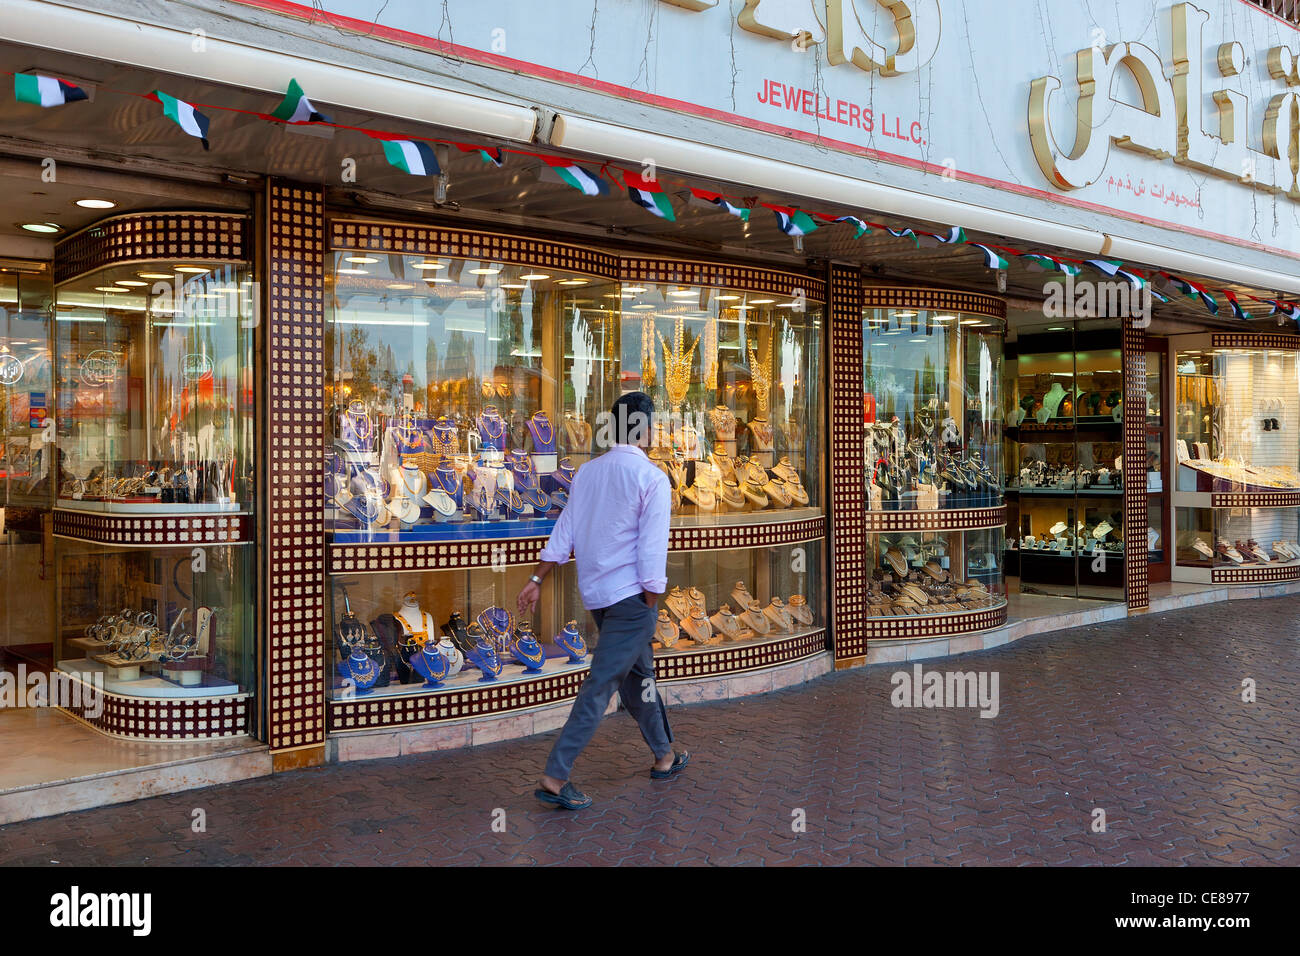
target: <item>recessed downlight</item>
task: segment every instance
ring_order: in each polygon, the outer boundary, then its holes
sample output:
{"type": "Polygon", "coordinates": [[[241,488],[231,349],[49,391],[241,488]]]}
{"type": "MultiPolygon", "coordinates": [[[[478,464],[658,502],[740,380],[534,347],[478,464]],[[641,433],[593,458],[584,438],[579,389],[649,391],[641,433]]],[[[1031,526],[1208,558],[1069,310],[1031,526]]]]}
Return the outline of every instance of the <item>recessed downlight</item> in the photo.
{"type": "Polygon", "coordinates": [[[569,279],[558,280],[556,284],[571,286],[586,285],[588,280],[584,279],[580,279],[573,278],[569,279]]]}
{"type": "Polygon", "coordinates": [[[104,199],[90,198],[76,199],[76,205],[83,208],[94,209],[108,209],[115,208],[117,204],[116,202],[104,199]]]}
{"type": "Polygon", "coordinates": [[[410,290],[414,288],[413,284],[407,283],[388,283],[385,288],[392,290],[410,290]]]}
{"type": "Polygon", "coordinates": [[[23,230],[35,233],[46,234],[51,234],[60,232],[62,227],[57,224],[48,222],[41,223],[22,223],[18,224],[23,230]]]}
{"type": "Polygon", "coordinates": [[[760,305],[773,304],[776,299],[768,298],[764,298],[760,299],[749,299],[747,304],[754,305],[760,305]]]}
{"type": "Polygon", "coordinates": [[[335,270],[337,274],[352,275],[367,275],[369,274],[368,270],[357,268],[338,268],[335,270]]]}
{"type": "Polygon", "coordinates": [[[123,293],[127,291],[126,289],[114,286],[99,286],[94,288],[94,290],[105,293],[123,293]]]}
{"type": "Polygon", "coordinates": [[[724,294],[716,296],[718,301],[736,301],[741,299],[741,296],[733,294],[724,294]]]}
{"type": "Polygon", "coordinates": [[[358,264],[373,264],[379,262],[379,258],[375,257],[362,255],[351,255],[349,256],[345,256],[345,261],[358,264]]]}
{"type": "Polygon", "coordinates": [[[179,273],[196,274],[203,274],[210,271],[208,268],[195,266],[182,265],[174,266],[174,270],[179,273]]]}
{"type": "Polygon", "coordinates": [[[174,273],[144,272],[140,272],[136,274],[140,279],[155,280],[169,280],[174,278],[174,273]]]}
{"type": "Polygon", "coordinates": [[[426,260],[426,261],[411,263],[411,267],[420,270],[434,271],[446,268],[445,264],[439,262],[426,260]]]}
{"type": "Polygon", "coordinates": [[[502,271],[501,267],[492,266],[494,267],[481,267],[468,270],[470,274],[477,275],[494,275],[498,274],[502,271]]]}
{"type": "Polygon", "coordinates": [[[678,290],[667,293],[668,297],[681,298],[693,297],[698,294],[693,290],[678,290]]]}
{"type": "Polygon", "coordinates": [[[551,278],[549,274],[535,273],[520,275],[520,278],[526,281],[538,281],[551,278]]]}
{"type": "Polygon", "coordinates": [[[139,287],[147,285],[147,282],[139,280],[120,279],[118,280],[114,280],[117,285],[129,287],[139,287]]]}

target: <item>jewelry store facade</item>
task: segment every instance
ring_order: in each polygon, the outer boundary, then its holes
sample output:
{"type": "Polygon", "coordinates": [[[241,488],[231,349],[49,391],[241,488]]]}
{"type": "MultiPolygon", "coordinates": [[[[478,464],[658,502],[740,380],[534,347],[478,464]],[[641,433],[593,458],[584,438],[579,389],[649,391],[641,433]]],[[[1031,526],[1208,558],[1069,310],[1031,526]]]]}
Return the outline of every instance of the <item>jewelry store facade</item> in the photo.
{"type": "MultiPolygon", "coordinates": [[[[461,746],[558,727],[597,638],[568,565],[548,581],[536,617],[520,618],[513,605],[580,466],[610,446],[599,415],[625,390],[651,393],[659,416],[650,455],[674,487],[668,587],[656,633],[656,677],[671,700],[715,699],[791,685],[839,667],[981,649],[1027,631],[1026,595],[1140,614],[1157,584],[1282,585],[1300,577],[1299,339],[1257,304],[1232,321],[1172,296],[1137,309],[1050,310],[1087,261],[1122,264],[1135,291],[1174,268],[1285,312],[1300,288],[1279,278],[1297,244],[1283,227],[1264,243],[1233,218],[1211,232],[1188,202],[1138,210],[1101,176],[1082,184],[1055,143],[1050,82],[1026,84],[1046,120],[1021,132],[1026,190],[994,187],[983,154],[946,163],[931,144],[975,141],[945,105],[917,117],[892,107],[951,50],[978,46],[918,2],[911,46],[879,24],[845,47],[830,4],[749,3],[730,21],[722,3],[653,3],[659,57],[680,57],[733,28],[754,104],[726,109],[722,61],[703,59],[702,93],[665,76],[653,96],[636,77],[586,77],[563,10],[553,25],[522,23],[504,2],[455,11],[482,48],[423,35],[400,8],[340,63],[322,36],[359,27],[350,4],[200,3],[206,56],[193,71],[162,42],[178,32],[149,24],[150,51],[129,47],[130,12],[29,1],[21,6],[66,24],[67,49],[51,50],[25,19],[3,35],[5,69],[98,85],[94,100],[48,109],[11,102],[0,121],[1,170],[16,186],[2,253],[4,409],[4,667],[22,664],[104,688],[104,707],[64,709],[102,734],[162,743],[246,738],[266,745],[275,768],[461,746]],[[781,46],[800,70],[830,65],[845,88],[881,73],[878,101],[868,106],[776,83],[756,65],[781,46]],[[139,102],[161,81],[209,114],[203,145],[139,102]],[[331,119],[299,128],[268,112],[293,74],[331,119]],[[74,109],[106,111],[97,128],[138,130],[108,143],[84,122],[61,118],[74,109]],[[410,147],[404,166],[382,158],[401,136],[410,147]],[[873,182],[853,169],[865,154],[878,164],[873,182]],[[67,171],[42,181],[45,156],[67,171]],[[629,102],[646,117],[623,125],[629,102]]],[[[591,53],[612,76],[636,60],[613,22],[593,36],[591,53]]],[[[1221,0],[1205,18],[1250,19],[1294,49],[1297,31],[1236,0],[1221,0]]],[[[1160,14],[1186,34],[1201,10],[1163,3],[1160,14]]],[[[1196,196],[1197,208],[1247,186],[1218,180],[1196,196]]],[[[1130,82],[1154,52],[1129,42],[1130,82]]],[[[1277,156],[1269,202],[1290,204],[1277,156]]],[[[1162,161],[1116,148],[1112,166],[1162,161]]],[[[1166,162],[1175,197],[1190,174],[1166,162]]]]}

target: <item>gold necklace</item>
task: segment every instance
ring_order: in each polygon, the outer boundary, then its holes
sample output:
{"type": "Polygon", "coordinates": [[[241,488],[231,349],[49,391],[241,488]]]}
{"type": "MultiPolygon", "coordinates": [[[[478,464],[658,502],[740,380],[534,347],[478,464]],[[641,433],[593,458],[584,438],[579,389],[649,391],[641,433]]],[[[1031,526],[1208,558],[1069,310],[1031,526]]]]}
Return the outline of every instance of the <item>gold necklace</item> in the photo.
{"type": "Polygon", "coordinates": [[[705,330],[703,351],[707,365],[704,380],[705,388],[712,390],[717,390],[718,356],[718,318],[715,314],[707,320],[705,330]]]}
{"type": "MultiPolygon", "coordinates": [[[[414,488],[412,488],[407,479],[406,473],[409,466],[402,466],[399,470],[399,477],[410,497],[419,498],[422,493],[414,488]]],[[[417,468],[412,468],[418,477],[424,474],[417,468]]]]}
{"type": "Polygon", "coordinates": [[[642,339],[641,353],[642,386],[644,390],[655,386],[658,371],[655,358],[654,327],[654,321],[652,316],[644,316],[642,323],[642,339]]]}
{"type": "Polygon", "coordinates": [[[751,377],[760,416],[767,411],[771,384],[772,336],[769,334],[765,357],[760,361],[753,347],[752,340],[746,344],[750,363],[751,377]]]}
{"type": "Polygon", "coordinates": [[[693,356],[699,341],[698,337],[683,354],[685,335],[683,318],[679,316],[675,322],[673,347],[671,351],[661,332],[657,333],[663,349],[665,385],[673,412],[677,412],[689,389],[693,356]]]}

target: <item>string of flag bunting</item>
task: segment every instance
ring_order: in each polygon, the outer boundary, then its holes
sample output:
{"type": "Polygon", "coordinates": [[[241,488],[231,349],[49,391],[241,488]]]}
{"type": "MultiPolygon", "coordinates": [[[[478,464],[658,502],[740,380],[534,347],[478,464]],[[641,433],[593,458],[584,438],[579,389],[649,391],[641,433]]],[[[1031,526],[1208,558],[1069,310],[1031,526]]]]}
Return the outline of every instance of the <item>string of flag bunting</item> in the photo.
{"type": "MultiPolygon", "coordinates": [[[[562,182],[588,196],[609,196],[612,188],[625,190],[630,201],[655,217],[676,222],[676,212],[660,178],[604,164],[595,171],[575,160],[497,146],[483,146],[338,124],[315,108],[298,82],[291,78],[282,102],[270,113],[206,104],[192,104],[157,90],[147,94],[118,90],[106,91],[153,101],[161,107],[163,115],[209,150],[210,117],[202,110],[231,112],[286,125],[315,125],[356,132],[378,141],[387,162],[411,176],[440,176],[442,171],[434,145],[452,146],[466,154],[477,154],[483,163],[501,168],[508,153],[538,160],[562,182]]],[[[977,250],[990,270],[1008,270],[1011,258],[1043,271],[1078,277],[1084,266],[1129,283],[1135,293],[1145,289],[1156,301],[1169,303],[1169,297],[1153,288],[1157,280],[1201,305],[1214,316],[1221,312],[1216,293],[1226,300],[1233,316],[1243,321],[1252,318],[1232,290],[1206,287],[1192,280],[1163,271],[1144,272],[1115,260],[1100,258],[1082,260],[974,241],[957,225],[940,234],[909,226],[899,229],[851,215],[835,215],[725,195],[681,183],[693,200],[715,207],[748,224],[758,206],[772,213],[779,229],[790,237],[805,237],[823,225],[848,224],[855,240],[877,232],[913,242],[918,248],[964,246],[977,250]]],[[[63,79],[39,74],[13,73],[15,100],[49,109],[90,99],[85,90],[63,79]]],[[[1281,315],[1300,323],[1300,303],[1283,299],[1262,298],[1246,293],[1244,297],[1271,308],[1267,315],[1281,315]]]]}

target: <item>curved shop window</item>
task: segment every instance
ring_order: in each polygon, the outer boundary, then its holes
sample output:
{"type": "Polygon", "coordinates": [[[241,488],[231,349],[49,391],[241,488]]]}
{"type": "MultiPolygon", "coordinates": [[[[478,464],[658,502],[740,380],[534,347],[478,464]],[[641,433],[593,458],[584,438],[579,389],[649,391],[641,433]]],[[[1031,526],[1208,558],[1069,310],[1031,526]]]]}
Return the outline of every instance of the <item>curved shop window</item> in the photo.
{"type": "Polygon", "coordinates": [[[1002,561],[1003,490],[1001,385],[1005,323],[1005,304],[991,297],[933,290],[869,287],[864,290],[863,335],[863,412],[866,473],[864,477],[870,575],[867,585],[869,628],[876,637],[919,636],[922,632],[893,619],[919,617],[941,619],[947,624],[927,623],[925,634],[979,629],[1000,623],[1006,617],[1002,561]]]}
{"type": "MultiPolygon", "coordinates": [[[[333,224],[327,284],[327,431],[332,441],[324,467],[323,490],[332,574],[334,727],[351,730],[361,699],[498,683],[512,694],[537,695],[536,680],[561,684],[546,700],[569,696],[596,632],[578,594],[571,566],[552,577],[531,620],[517,617],[514,600],[563,507],[575,472],[613,441],[605,414],[620,393],[643,389],[655,398],[658,413],[651,457],[669,477],[674,498],[663,652],[713,651],[754,642],[782,643],[773,660],[746,658],[748,667],[823,649],[825,610],[821,595],[822,481],[817,445],[821,438],[821,282],[792,275],[619,257],[584,248],[497,235],[339,220],[333,224]]],[[[437,693],[418,703],[406,723],[464,716],[437,693]]]]}
{"type": "Polygon", "coordinates": [[[153,710],[126,726],[112,707],[96,726],[128,736],[224,736],[247,732],[253,673],[254,595],[252,583],[253,502],[255,470],[253,361],[258,296],[246,244],[247,218],[226,213],[147,213],[112,217],[69,237],[56,246],[54,304],[54,394],[57,475],[53,527],[57,572],[54,662],[60,671],[91,684],[101,680],[110,700],[209,698],[194,712],[204,719],[172,734],[153,710]]]}

